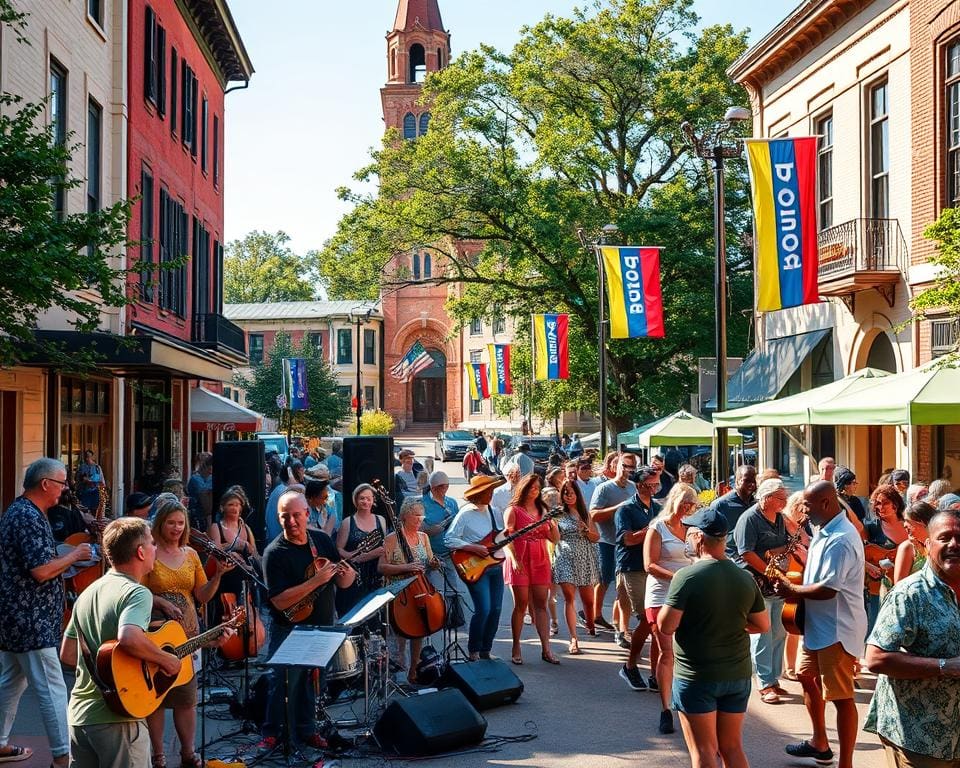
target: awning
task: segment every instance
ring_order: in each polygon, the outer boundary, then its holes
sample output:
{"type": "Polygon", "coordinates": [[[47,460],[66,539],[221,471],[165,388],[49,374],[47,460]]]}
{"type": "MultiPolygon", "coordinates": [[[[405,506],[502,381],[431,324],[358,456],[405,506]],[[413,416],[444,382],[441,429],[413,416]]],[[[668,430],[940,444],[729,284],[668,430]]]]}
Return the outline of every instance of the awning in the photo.
{"type": "Polygon", "coordinates": [[[617,446],[624,445],[630,448],[639,448],[638,439],[641,434],[667,417],[665,416],[644,424],[632,430],[617,434],[617,446]]]}
{"type": "Polygon", "coordinates": [[[192,431],[260,431],[262,424],[262,415],[242,406],[227,398],[199,387],[190,390],[191,427],[192,431]]]}
{"type": "Polygon", "coordinates": [[[878,369],[866,368],[855,372],[842,379],[793,395],[779,399],[775,399],[745,407],[713,414],[713,423],[717,426],[736,427],[740,426],[761,427],[775,427],[790,426],[810,423],[810,409],[818,405],[829,402],[840,396],[853,394],[877,385],[881,378],[889,376],[887,372],[878,369]]]}
{"type": "Polygon", "coordinates": [[[822,425],[947,425],[960,424],[960,364],[935,360],[920,368],[882,378],[877,385],[853,394],[849,393],[811,408],[811,423],[822,425]]]}
{"type": "MultiPolygon", "coordinates": [[[[681,410],[663,418],[654,423],[637,437],[637,443],[640,447],[710,445],[714,436],[715,424],[681,410]]],[[[736,430],[728,434],[728,444],[733,445],[742,444],[742,437],[736,430]]]]}
{"type": "MultiPolygon", "coordinates": [[[[830,328],[768,340],[762,353],[756,350],[747,357],[739,368],[728,380],[727,395],[727,410],[773,399],[782,389],[819,342],[831,332],[830,328]]],[[[706,406],[716,409],[716,399],[712,398],[706,406]]]]}

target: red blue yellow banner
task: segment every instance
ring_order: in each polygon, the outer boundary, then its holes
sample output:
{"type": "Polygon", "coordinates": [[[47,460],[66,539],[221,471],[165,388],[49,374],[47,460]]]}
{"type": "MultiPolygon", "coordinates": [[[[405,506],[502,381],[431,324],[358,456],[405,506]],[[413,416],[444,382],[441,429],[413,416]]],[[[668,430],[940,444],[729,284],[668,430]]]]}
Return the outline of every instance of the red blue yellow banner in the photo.
{"type": "Polygon", "coordinates": [[[469,385],[470,397],[474,400],[481,400],[490,398],[489,382],[487,371],[487,365],[483,363],[465,363],[464,368],[469,385]]]}
{"type": "Polygon", "coordinates": [[[610,338],[664,337],[664,328],[660,275],[659,247],[601,246],[600,250],[605,273],[610,323],[610,338]]]}
{"type": "Polygon", "coordinates": [[[816,206],[816,184],[817,136],[781,139],[746,141],[752,192],[756,246],[757,311],[768,311],[818,302],[818,260],[816,206]]]}
{"type": "Polygon", "coordinates": [[[544,380],[567,379],[569,374],[568,349],[568,314],[534,314],[532,318],[535,380],[544,380]]]}
{"type": "Polygon", "coordinates": [[[509,344],[488,344],[488,350],[490,358],[489,371],[489,382],[490,390],[493,394],[504,395],[512,394],[512,388],[510,366],[511,349],[509,344]]]}

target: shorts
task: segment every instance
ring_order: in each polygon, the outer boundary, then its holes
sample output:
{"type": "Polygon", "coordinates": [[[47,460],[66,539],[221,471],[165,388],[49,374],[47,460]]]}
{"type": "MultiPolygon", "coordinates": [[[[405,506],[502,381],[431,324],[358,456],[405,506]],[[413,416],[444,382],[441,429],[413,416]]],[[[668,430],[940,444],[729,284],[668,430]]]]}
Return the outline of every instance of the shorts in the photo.
{"type": "Polygon", "coordinates": [[[958,761],[941,759],[911,751],[896,745],[880,736],[880,740],[883,745],[888,768],[956,768],[958,761]]]}
{"type": "Polygon", "coordinates": [[[662,606],[645,607],[645,616],[647,621],[651,627],[656,628],[657,618],[662,606]]]}
{"type": "Polygon", "coordinates": [[[824,701],[834,701],[854,698],[854,674],[856,659],[845,651],[841,643],[837,642],[823,649],[811,650],[802,646],[796,672],[799,676],[820,677],[824,701]]]}
{"type": "Polygon", "coordinates": [[[717,711],[732,714],[743,714],[747,709],[752,689],[752,679],[748,678],[721,682],[689,680],[674,676],[672,691],[672,705],[677,711],[690,715],[705,714],[717,711]]]}
{"type": "Polygon", "coordinates": [[[631,610],[639,620],[645,621],[644,608],[645,590],[647,575],[644,571],[632,571],[628,572],[618,572],[617,577],[617,586],[618,596],[622,594],[629,599],[631,610]]]}
{"type": "Polygon", "coordinates": [[[600,565],[601,584],[606,586],[614,581],[616,574],[615,569],[616,565],[615,558],[616,548],[615,544],[609,544],[605,542],[599,542],[598,545],[600,565]]]}
{"type": "Polygon", "coordinates": [[[164,709],[179,709],[196,707],[198,699],[198,687],[196,674],[189,682],[171,689],[166,695],[162,705],[164,709]]]}

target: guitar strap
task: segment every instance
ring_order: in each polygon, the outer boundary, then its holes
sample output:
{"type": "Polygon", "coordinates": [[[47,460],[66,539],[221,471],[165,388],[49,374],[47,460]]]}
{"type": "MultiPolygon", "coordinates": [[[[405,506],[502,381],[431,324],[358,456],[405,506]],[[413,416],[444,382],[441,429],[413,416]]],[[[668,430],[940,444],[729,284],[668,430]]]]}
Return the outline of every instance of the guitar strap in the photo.
{"type": "Polygon", "coordinates": [[[95,661],[89,647],[83,632],[78,622],[74,621],[73,625],[77,633],[79,646],[82,660],[92,680],[96,686],[104,696],[115,693],[115,690],[109,687],[98,674],[95,661]]]}
{"type": "Polygon", "coordinates": [[[497,529],[496,520],[493,511],[492,507],[488,504],[488,512],[490,516],[491,524],[491,531],[493,532],[499,530],[497,529]]]}

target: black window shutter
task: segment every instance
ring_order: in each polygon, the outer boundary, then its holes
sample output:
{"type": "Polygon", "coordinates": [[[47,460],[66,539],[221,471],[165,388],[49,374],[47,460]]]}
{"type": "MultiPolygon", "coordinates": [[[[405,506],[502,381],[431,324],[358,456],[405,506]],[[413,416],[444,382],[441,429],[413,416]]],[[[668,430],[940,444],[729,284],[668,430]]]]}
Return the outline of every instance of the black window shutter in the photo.
{"type": "Polygon", "coordinates": [[[157,99],[156,86],[156,18],[152,9],[146,5],[145,12],[144,67],[144,97],[155,104],[157,99]]]}
{"type": "Polygon", "coordinates": [[[157,104],[158,112],[162,119],[166,112],[166,33],[164,28],[158,25],[157,30],[157,104]]]}
{"type": "Polygon", "coordinates": [[[184,58],[181,62],[181,70],[180,74],[181,84],[181,139],[185,144],[189,139],[187,134],[189,122],[188,110],[189,100],[189,78],[188,80],[189,68],[184,58]]]}
{"type": "Polygon", "coordinates": [[[178,78],[178,55],[175,47],[171,46],[170,83],[170,125],[172,134],[176,134],[178,127],[178,90],[177,86],[178,78]]]}
{"type": "MultiPolygon", "coordinates": [[[[178,314],[182,317],[186,317],[186,297],[187,291],[186,266],[184,263],[179,270],[180,279],[179,292],[179,307],[178,314]]],[[[187,230],[188,216],[182,206],[178,206],[180,215],[181,225],[181,254],[187,254],[187,230]]]]}
{"type": "Polygon", "coordinates": [[[191,114],[192,118],[191,123],[191,155],[196,159],[198,146],[197,126],[198,110],[198,82],[193,72],[191,70],[191,114]]]}

